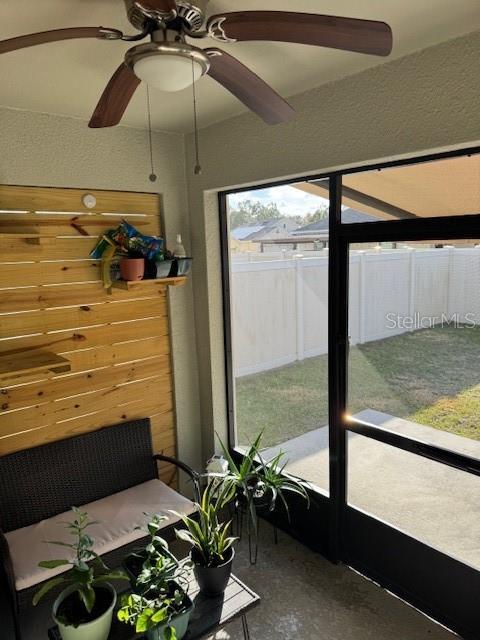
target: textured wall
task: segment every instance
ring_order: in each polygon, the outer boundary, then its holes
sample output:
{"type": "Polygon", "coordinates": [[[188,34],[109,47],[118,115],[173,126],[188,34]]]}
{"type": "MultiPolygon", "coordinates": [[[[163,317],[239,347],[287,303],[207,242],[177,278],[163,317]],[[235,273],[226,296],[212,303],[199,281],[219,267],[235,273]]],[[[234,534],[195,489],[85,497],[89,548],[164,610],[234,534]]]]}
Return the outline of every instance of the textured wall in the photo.
{"type": "MultiPolygon", "coordinates": [[[[480,102],[479,62],[480,56],[480,31],[470,34],[335,82],[329,83],[290,99],[298,114],[293,122],[275,127],[267,127],[255,116],[246,114],[203,130],[200,136],[203,176],[189,178],[190,211],[192,222],[191,238],[198,271],[204,275],[195,288],[195,304],[199,366],[211,374],[202,377],[201,388],[204,455],[213,447],[213,427],[225,433],[226,424],[220,274],[218,212],[215,190],[248,183],[319,172],[334,168],[403,156],[414,156],[429,150],[465,146],[480,140],[480,121],[478,109],[480,102]]],[[[193,165],[193,144],[190,136],[187,142],[188,165],[193,165]]]]}
{"type": "MultiPolygon", "coordinates": [[[[160,133],[154,134],[155,160],[158,182],[154,185],[147,179],[150,172],[147,135],[145,131],[122,127],[103,130],[90,130],[82,120],[0,108],[1,149],[0,154],[0,183],[14,184],[158,192],[163,199],[164,225],[168,242],[173,245],[176,233],[182,233],[189,248],[189,220],[186,191],[184,143],[183,135],[160,133]]],[[[179,453],[182,458],[196,466],[201,462],[199,454],[201,448],[200,419],[198,408],[198,392],[192,287],[192,281],[185,287],[170,291],[174,371],[179,453]]]]}
{"type": "MultiPolygon", "coordinates": [[[[185,164],[182,135],[157,133],[154,137],[158,182],[154,188],[163,195],[167,238],[171,243],[176,232],[182,232],[195,257],[193,278],[194,306],[191,286],[171,293],[174,322],[173,341],[180,456],[193,463],[200,464],[203,428],[203,455],[209,454],[213,445],[213,427],[223,432],[226,425],[218,214],[216,189],[287,176],[299,175],[391,157],[415,155],[425,150],[467,145],[480,139],[478,64],[480,49],[480,36],[478,32],[306,92],[290,100],[299,113],[293,123],[269,128],[254,116],[246,114],[203,130],[201,136],[203,176],[192,177],[193,158],[191,137],[185,164]],[[197,369],[195,355],[194,314],[200,379],[201,417],[198,410],[197,369]],[[185,165],[189,182],[189,214],[187,210],[185,165]]],[[[147,132],[122,127],[101,131],[89,131],[84,122],[75,119],[10,110],[0,108],[1,153],[0,158],[0,183],[153,191],[149,178],[147,132]]]]}

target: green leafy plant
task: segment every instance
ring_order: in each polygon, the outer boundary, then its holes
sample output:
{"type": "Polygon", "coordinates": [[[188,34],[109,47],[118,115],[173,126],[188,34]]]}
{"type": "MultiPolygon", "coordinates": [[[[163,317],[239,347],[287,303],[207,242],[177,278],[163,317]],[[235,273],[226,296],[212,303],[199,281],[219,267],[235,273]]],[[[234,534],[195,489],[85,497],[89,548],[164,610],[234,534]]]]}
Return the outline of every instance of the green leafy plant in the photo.
{"type": "Polygon", "coordinates": [[[176,640],[177,635],[174,627],[170,625],[172,618],[182,612],[184,605],[185,594],[181,591],[177,589],[171,598],[147,598],[139,594],[133,593],[122,598],[122,605],[117,614],[119,620],[128,624],[134,625],[137,633],[142,633],[156,628],[161,625],[165,625],[164,632],[164,640],[176,640]]]}
{"type": "Polygon", "coordinates": [[[117,615],[119,620],[128,624],[134,625],[136,633],[144,633],[161,625],[165,625],[163,636],[165,640],[176,640],[177,636],[175,629],[171,624],[172,618],[182,612],[185,607],[185,594],[182,590],[177,589],[170,598],[147,598],[137,593],[133,593],[122,598],[122,607],[118,611],[117,615]]]}
{"type": "Polygon", "coordinates": [[[65,523],[70,532],[77,539],[72,544],[58,541],[47,541],[48,544],[53,544],[68,548],[73,552],[73,559],[60,559],[41,561],[38,566],[48,569],[54,569],[58,567],[70,565],[71,569],[64,574],[53,578],[45,583],[34,596],[33,601],[34,606],[52,589],[58,585],[73,586],[87,612],[91,612],[94,606],[96,597],[95,588],[110,580],[123,579],[128,579],[123,571],[111,571],[104,563],[98,554],[93,551],[93,541],[86,531],[88,527],[97,523],[89,520],[88,514],[72,506],[72,509],[76,516],[72,522],[65,523]]]}
{"type": "Polygon", "coordinates": [[[232,489],[227,485],[217,485],[215,479],[211,479],[203,493],[201,503],[196,505],[198,521],[194,518],[178,514],[187,529],[176,530],[177,537],[191,545],[205,567],[216,567],[226,561],[226,554],[235,542],[237,538],[228,535],[231,522],[221,523],[219,519],[219,511],[231,501],[232,495],[232,489]]]}
{"type": "Polygon", "coordinates": [[[123,596],[117,616],[120,621],[135,626],[136,633],[142,633],[164,625],[164,640],[176,640],[177,636],[175,629],[170,623],[174,617],[179,615],[186,610],[186,591],[188,587],[188,575],[192,564],[188,562],[179,562],[169,551],[168,543],[159,534],[163,522],[168,518],[160,515],[154,515],[147,524],[147,528],[150,538],[145,548],[139,552],[131,554],[128,558],[136,558],[141,564],[141,569],[136,580],[135,593],[123,596]]]}
{"type": "Polygon", "coordinates": [[[288,492],[296,494],[303,498],[309,507],[310,503],[310,499],[307,490],[308,484],[300,479],[287,473],[285,469],[287,461],[283,462],[285,454],[282,450],[270,460],[266,460],[259,454],[259,460],[258,473],[266,493],[271,492],[269,508],[270,510],[274,509],[278,498],[282,501],[288,517],[290,519],[289,509],[288,504],[285,498],[284,492],[288,492]]]}
{"type": "Polygon", "coordinates": [[[226,474],[214,474],[218,486],[226,488],[226,491],[231,500],[235,499],[247,506],[251,520],[256,531],[257,525],[257,519],[254,498],[260,498],[262,493],[257,472],[256,473],[257,461],[260,451],[260,444],[263,432],[260,432],[247,451],[244,452],[242,460],[237,466],[228,449],[224,444],[217,433],[217,437],[222,448],[225,457],[228,463],[229,469],[226,474]]]}
{"type": "Polygon", "coordinates": [[[229,494],[234,496],[239,506],[246,507],[249,512],[251,520],[255,530],[257,529],[257,508],[266,507],[271,511],[275,509],[278,498],[282,502],[289,520],[290,516],[288,503],[285,497],[285,492],[295,493],[303,498],[309,507],[310,501],[307,491],[309,484],[286,472],[285,467],[288,462],[282,462],[286,454],[281,451],[272,458],[268,460],[262,457],[260,445],[263,435],[263,430],[257,436],[247,451],[244,452],[242,462],[236,464],[228,449],[217,434],[217,436],[230,470],[225,474],[210,474],[215,476],[218,486],[224,486],[229,494]]]}
{"type": "Polygon", "coordinates": [[[168,596],[174,583],[186,590],[188,583],[188,574],[192,564],[184,561],[180,562],[170,553],[167,541],[159,535],[163,522],[168,519],[164,516],[154,515],[147,524],[147,528],[150,539],[143,552],[133,554],[129,557],[137,557],[142,563],[142,567],[136,581],[136,586],[141,595],[147,596],[153,592],[157,597],[168,596]]]}

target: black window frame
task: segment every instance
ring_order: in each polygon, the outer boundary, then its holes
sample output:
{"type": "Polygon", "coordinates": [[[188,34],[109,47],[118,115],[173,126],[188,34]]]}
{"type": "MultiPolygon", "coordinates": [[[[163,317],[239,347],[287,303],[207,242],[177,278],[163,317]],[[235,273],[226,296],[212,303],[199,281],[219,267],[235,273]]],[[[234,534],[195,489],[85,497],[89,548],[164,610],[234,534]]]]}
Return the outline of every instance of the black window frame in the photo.
{"type": "MultiPolygon", "coordinates": [[[[329,351],[332,355],[329,365],[329,376],[337,380],[337,388],[329,400],[329,409],[335,423],[340,420],[343,428],[354,430],[354,424],[343,421],[346,410],[348,341],[348,248],[350,243],[467,239],[480,236],[480,213],[464,215],[414,218],[357,223],[345,223],[341,222],[342,176],[350,174],[430,162],[450,158],[480,154],[480,147],[470,147],[386,162],[363,165],[332,172],[280,180],[221,191],[218,195],[220,217],[225,363],[227,394],[229,447],[235,450],[234,393],[232,358],[230,262],[229,250],[227,201],[229,195],[260,189],[318,180],[329,180],[330,221],[329,226],[329,294],[330,320],[329,351]],[[477,224],[478,232],[471,229],[477,224]]],[[[442,447],[430,446],[417,446],[413,452],[480,476],[478,461],[462,455],[447,455],[442,447]]],[[[357,430],[363,429],[364,435],[374,436],[366,424],[357,421],[357,430]]],[[[339,484],[335,474],[330,472],[333,485],[339,484]]],[[[338,487],[338,495],[346,494],[344,489],[338,487]]],[[[385,433],[383,441],[388,444],[389,437],[385,433]]],[[[331,432],[332,441],[339,437],[331,432]]]]}
{"type": "Polygon", "coordinates": [[[356,173],[424,163],[457,157],[479,155],[480,148],[476,146],[379,163],[374,163],[321,174],[276,181],[224,191],[218,194],[220,216],[226,383],[227,391],[229,447],[235,452],[234,398],[235,388],[232,363],[231,301],[227,199],[230,194],[297,183],[302,181],[329,180],[329,275],[328,308],[329,320],[328,338],[329,430],[330,482],[328,504],[328,556],[332,561],[349,563],[466,638],[477,638],[480,633],[475,608],[469,599],[471,590],[480,588],[480,572],[449,557],[383,523],[358,512],[347,504],[347,432],[351,431],[471,474],[480,476],[480,461],[435,445],[392,433],[379,427],[347,417],[348,357],[349,247],[351,243],[467,239],[480,237],[480,214],[410,218],[358,223],[341,223],[342,177],[356,173]],[[352,552],[356,545],[346,539],[346,533],[354,524],[362,529],[365,540],[376,535],[398,546],[401,560],[389,559],[387,573],[375,566],[375,552],[369,556],[365,549],[352,552]],[[419,560],[429,558],[432,564],[432,579],[415,582],[411,588],[402,583],[403,570],[401,552],[419,560]],[[449,570],[457,580],[459,597],[454,599],[448,589],[429,596],[449,570]],[[462,585],[470,585],[466,592],[462,585]]]}

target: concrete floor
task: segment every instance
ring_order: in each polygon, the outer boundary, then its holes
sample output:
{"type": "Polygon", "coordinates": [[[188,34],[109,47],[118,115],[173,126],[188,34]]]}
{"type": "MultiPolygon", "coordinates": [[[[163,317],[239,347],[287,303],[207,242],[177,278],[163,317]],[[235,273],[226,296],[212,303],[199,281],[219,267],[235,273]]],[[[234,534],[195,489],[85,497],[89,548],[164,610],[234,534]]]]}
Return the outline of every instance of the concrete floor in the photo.
{"type": "MultiPolygon", "coordinates": [[[[476,568],[480,568],[480,482],[477,477],[350,432],[348,439],[348,500],[350,504],[397,527],[412,536],[476,568]]],[[[323,427],[288,441],[281,446],[290,461],[286,468],[292,473],[309,481],[328,493],[328,428],[323,427]]],[[[468,439],[374,411],[363,411],[357,417],[368,422],[450,450],[456,451],[480,459],[480,442],[468,439]]],[[[266,451],[267,456],[278,451],[279,446],[266,451]]]]}
{"type": "MultiPolygon", "coordinates": [[[[456,636],[431,621],[407,605],[347,568],[332,565],[320,556],[312,552],[280,531],[278,546],[273,544],[272,530],[269,525],[264,525],[262,533],[258,564],[252,567],[248,562],[245,542],[240,543],[234,565],[234,572],[262,597],[261,605],[248,615],[251,640],[453,640],[456,636]]],[[[51,625],[48,606],[28,613],[24,620],[25,640],[46,640],[46,629],[51,625]]],[[[228,627],[212,636],[207,640],[242,640],[243,636],[240,623],[234,621],[228,627]]],[[[0,634],[1,640],[11,640],[3,634],[3,624],[0,634]]],[[[173,547],[173,551],[181,552],[180,547],[173,547]]]]}

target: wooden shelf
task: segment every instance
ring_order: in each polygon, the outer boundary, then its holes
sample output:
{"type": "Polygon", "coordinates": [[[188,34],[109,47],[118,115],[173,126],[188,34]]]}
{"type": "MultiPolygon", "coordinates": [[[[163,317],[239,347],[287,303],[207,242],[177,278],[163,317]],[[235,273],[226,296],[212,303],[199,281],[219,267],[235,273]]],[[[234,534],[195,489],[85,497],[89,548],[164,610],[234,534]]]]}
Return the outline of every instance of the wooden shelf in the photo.
{"type": "Polygon", "coordinates": [[[153,285],[170,286],[183,286],[187,280],[187,276],[180,276],[178,277],[170,277],[158,279],[151,279],[135,281],[130,281],[118,280],[113,282],[111,287],[127,290],[132,290],[146,288],[153,285]]]}
{"type": "MultiPolygon", "coordinates": [[[[86,224],[100,226],[106,226],[111,222],[113,228],[118,225],[123,214],[114,215],[98,213],[84,213],[66,212],[62,215],[52,210],[50,213],[49,211],[24,214],[20,214],[14,219],[0,218],[0,228],[10,227],[15,223],[27,223],[31,226],[56,226],[63,223],[69,224],[73,222],[80,224],[86,224]]],[[[145,226],[150,224],[149,220],[135,219],[131,222],[135,226],[145,226]]]]}
{"type": "Polygon", "coordinates": [[[29,350],[24,352],[10,353],[6,355],[0,355],[0,382],[11,381],[41,373],[50,374],[64,373],[71,370],[71,363],[65,358],[50,352],[41,350],[29,350]]]}
{"type": "Polygon", "coordinates": [[[49,244],[55,241],[56,237],[52,236],[42,235],[34,233],[18,233],[0,232],[0,239],[20,239],[24,240],[28,244],[32,244],[36,245],[49,244]]]}

